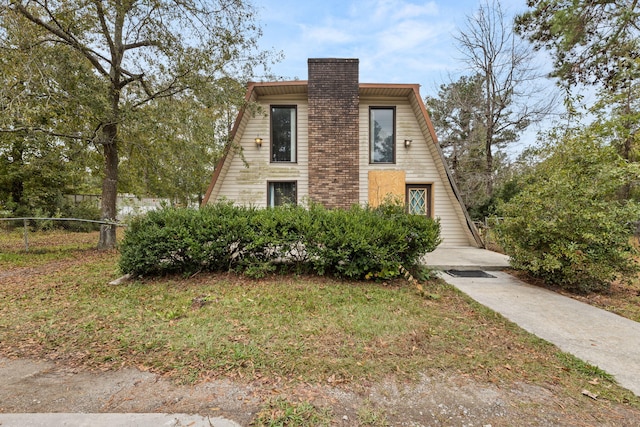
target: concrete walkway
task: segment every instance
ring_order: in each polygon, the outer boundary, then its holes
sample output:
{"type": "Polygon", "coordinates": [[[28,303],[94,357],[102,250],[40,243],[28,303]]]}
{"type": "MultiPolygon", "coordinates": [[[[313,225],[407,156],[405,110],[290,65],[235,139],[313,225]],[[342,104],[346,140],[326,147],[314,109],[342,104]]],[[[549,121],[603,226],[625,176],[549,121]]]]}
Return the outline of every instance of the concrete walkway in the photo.
{"type": "Polygon", "coordinates": [[[499,253],[483,249],[472,247],[445,247],[437,247],[433,252],[427,254],[423,260],[426,266],[439,270],[444,270],[457,269],[461,270],[478,269],[489,271],[494,270],[501,270],[509,267],[509,257],[499,253]]]}
{"type": "Polygon", "coordinates": [[[78,427],[112,427],[116,426],[127,427],[232,427],[240,427],[238,423],[218,417],[204,417],[199,415],[179,414],[137,413],[45,413],[23,414],[0,413],[0,425],[4,427],[48,427],[55,426],[78,427]]]}
{"type": "MultiPolygon", "coordinates": [[[[529,332],[556,345],[561,349],[613,375],[619,384],[640,396],[640,324],[622,317],[542,288],[529,285],[503,272],[490,271],[495,278],[465,278],[453,277],[443,272],[439,276],[478,302],[499,313],[529,332]]],[[[483,269],[482,265],[476,265],[476,268],[483,269]]]]}

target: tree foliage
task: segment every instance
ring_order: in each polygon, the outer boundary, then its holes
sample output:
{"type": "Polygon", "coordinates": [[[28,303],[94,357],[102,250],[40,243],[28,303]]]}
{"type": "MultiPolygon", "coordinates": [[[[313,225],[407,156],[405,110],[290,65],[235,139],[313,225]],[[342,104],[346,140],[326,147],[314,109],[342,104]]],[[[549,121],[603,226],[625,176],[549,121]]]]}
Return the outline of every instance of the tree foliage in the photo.
{"type": "Polygon", "coordinates": [[[637,253],[630,241],[636,222],[640,216],[640,205],[633,201],[620,199],[618,195],[621,188],[640,177],[640,169],[637,164],[628,162],[619,155],[613,147],[604,143],[590,131],[573,129],[566,132],[552,132],[548,137],[551,142],[539,152],[542,160],[535,168],[522,191],[502,207],[500,214],[505,218],[498,230],[500,243],[510,256],[512,265],[546,281],[573,290],[587,292],[607,289],[613,279],[635,272],[639,269],[634,257],[637,253]]]}
{"type": "Polygon", "coordinates": [[[90,69],[73,51],[55,48],[45,43],[35,43],[44,37],[43,33],[21,25],[19,20],[1,13],[0,73],[0,209],[10,211],[14,216],[53,215],[64,206],[63,194],[71,192],[81,191],[87,184],[84,178],[84,168],[88,166],[89,157],[80,134],[85,122],[82,118],[91,112],[86,106],[99,103],[99,98],[90,95],[99,83],[94,77],[90,69]],[[70,133],[69,129],[75,129],[76,133],[70,133]]]}
{"type": "MultiPolygon", "coordinates": [[[[441,85],[437,97],[427,97],[425,102],[430,111],[430,116],[437,131],[439,142],[465,205],[472,212],[478,207],[484,205],[490,198],[487,193],[487,181],[485,147],[485,140],[483,80],[481,75],[463,76],[457,81],[441,85]]],[[[502,151],[496,151],[492,154],[493,160],[493,169],[492,174],[494,186],[500,184],[502,171],[506,166],[506,160],[502,151]]],[[[500,148],[507,141],[513,140],[514,136],[512,130],[507,130],[494,136],[494,148],[500,148]]]]}
{"type": "MultiPolygon", "coordinates": [[[[528,5],[530,10],[516,18],[516,30],[535,44],[537,48],[547,49],[554,57],[554,74],[565,87],[571,100],[571,90],[578,85],[590,85],[598,88],[598,101],[588,109],[596,118],[592,127],[599,132],[600,136],[611,143],[626,160],[637,161],[637,147],[640,137],[640,24],[640,6],[636,0],[609,0],[594,2],[559,0],[529,0],[528,5]]],[[[633,187],[630,183],[620,193],[620,197],[627,198],[633,195],[633,187]]]]}
{"type": "Polygon", "coordinates": [[[518,16],[516,20],[516,31],[527,38],[539,48],[544,48],[550,51],[554,58],[554,75],[567,84],[572,85],[577,83],[590,84],[602,84],[615,88],[629,79],[637,79],[640,68],[640,6],[637,0],[576,1],[572,0],[528,0],[527,5],[530,10],[518,16]]]}
{"type": "MultiPolygon", "coordinates": [[[[99,152],[102,158],[102,218],[115,219],[121,148],[126,128],[138,110],[148,103],[189,93],[204,85],[250,74],[254,66],[265,63],[271,54],[256,51],[257,39],[260,35],[252,5],[242,0],[220,0],[205,2],[190,0],[158,0],[110,1],[104,0],[49,2],[26,0],[5,0],[0,11],[4,29],[24,28],[20,43],[12,43],[7,36],[5,47],[19,50],[42,46],[58,54],[73,56],[91,72],[89,77],[79,79],[90,87],[68,92],[87,112],[76,116],[80,122],[77,127],[65,123],[64,137],[77,138],[99,152]]],[[[14,123],[8,130],[15,131],[21,127],[28,131],[42,131],[51,135],[58,133],[53,126],[34,126],[28,123],[14,123]]],[[[107,227],[101,231],[99,247],[112,247],[115,243],[115,229],[107,227]]],[[[73,68],[69,68],[65,78],[51,83],[56,87],[73,80],[73,68]]],[[[49,93],[52,99],[57,99],[58,93],[49,93]]],[[[29,56],[38,52],[31,50],[29,56]]]]}

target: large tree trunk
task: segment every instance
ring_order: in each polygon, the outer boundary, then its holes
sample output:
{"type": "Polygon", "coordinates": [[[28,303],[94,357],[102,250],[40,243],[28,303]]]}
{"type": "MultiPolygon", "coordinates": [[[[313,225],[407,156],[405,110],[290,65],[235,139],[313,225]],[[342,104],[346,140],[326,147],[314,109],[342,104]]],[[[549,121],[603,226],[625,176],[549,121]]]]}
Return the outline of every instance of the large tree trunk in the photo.
{"type": "MultiPolygon", "coordinates": [[[[102,185],[101,216],[102,220],[115,222],[117,213],[116,207],[117,195],[118,169],[117,134],[117,126],[114,122],[103,127],[100,138],[103,149],[105,164],[105,173],[102,185]]],[[[116,246],[116,225],[102,225],[98,245],[98,249],[110,249],[116,246]]]]}

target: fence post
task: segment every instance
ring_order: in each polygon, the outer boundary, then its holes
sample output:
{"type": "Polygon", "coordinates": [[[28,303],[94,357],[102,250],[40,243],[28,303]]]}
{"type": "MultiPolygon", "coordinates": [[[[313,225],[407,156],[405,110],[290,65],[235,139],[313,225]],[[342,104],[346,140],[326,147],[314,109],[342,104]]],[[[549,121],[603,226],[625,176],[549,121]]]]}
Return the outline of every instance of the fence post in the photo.
{"type": "Polygon", "coordinates": [[[27,218],[23,219],[24,229],[24,233],[25,251],[27,252],[29,251],[28,238],[28,231],[27,218]]]}

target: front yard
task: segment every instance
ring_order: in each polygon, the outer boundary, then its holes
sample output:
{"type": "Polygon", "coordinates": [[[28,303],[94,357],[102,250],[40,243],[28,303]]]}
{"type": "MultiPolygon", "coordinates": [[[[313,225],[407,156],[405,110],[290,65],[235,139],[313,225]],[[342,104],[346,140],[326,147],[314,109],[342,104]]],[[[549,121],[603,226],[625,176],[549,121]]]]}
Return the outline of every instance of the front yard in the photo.
{"type": "MultiPolygon", "coordinates": [[[[31,236],[31,251],[25,254],[20,233],[1,230],[0,241],[0,355],[11,358],[45,359],[84,369],[115,369],[133,367],[163,375],[183,384],[196,384],[221,378],[256,387],[264,393],[264,401],[273,406],[271,389],[291,390],[322,385],[364,396],[384,380],[399,384],[418,384],[426,378],[463,378],[478,387],[512,390],[524,384],[550,392],[558,403],[548,411],[550,421],[564,417],[582,422],[611,419],[607,414],[623,412],[628,419],[640,416],[640,399],[615,385],[607,375],[529,334],[438,280],[425,283],[423,295],[405,281],[381,282],[351,282],[315,277],[288,275],[256,280],[230,274],[201,274],[134,281],[114,286],[107,283],[120,275],[117,268],[118,251],[100,252],[91,249],[97,240],[96,234],[37,233],[31,236]],[[584,388],[599,396],[596,401],[582,395],[584,388]]],[[[509,425],[520,416],[539,416],[540,401],[510,405],[502,416],[492,415],[493,425],[509,425]]],[[[368,414],[385,415],[374,418],[390,424],[418,413],[394,413],[392,408],[368,399],[368,414]]],[[[281,397],[287,401],[299,400],[285,391],[281,397]]],[[[613,306],[616,300],[613,293],[603,304],[613,306]]],[[[625,305],[634,305],[625,289],[625,305]]],[[[635,316],[633,310],[622,308],[620,312],[635,316]]]]}

